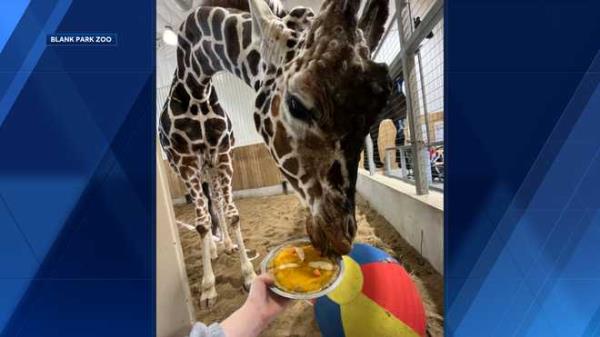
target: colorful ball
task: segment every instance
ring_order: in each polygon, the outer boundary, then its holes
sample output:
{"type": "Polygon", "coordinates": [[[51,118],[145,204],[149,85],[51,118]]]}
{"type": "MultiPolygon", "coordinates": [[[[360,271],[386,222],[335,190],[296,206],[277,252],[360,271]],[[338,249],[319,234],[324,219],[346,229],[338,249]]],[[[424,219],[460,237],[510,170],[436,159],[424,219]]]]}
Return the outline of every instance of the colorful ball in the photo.
{"type": "Polygon", "coordinates": [[[328,295],[317,299],[314,304],[317,322],[323,337],[426,337],[426,319],[424,307],[417,288],[404,268],[394,259],[384,252],[372,246],[364,244],[355,244],[349,256],[344,256],[345,272],[340,285],[328,295]]]}

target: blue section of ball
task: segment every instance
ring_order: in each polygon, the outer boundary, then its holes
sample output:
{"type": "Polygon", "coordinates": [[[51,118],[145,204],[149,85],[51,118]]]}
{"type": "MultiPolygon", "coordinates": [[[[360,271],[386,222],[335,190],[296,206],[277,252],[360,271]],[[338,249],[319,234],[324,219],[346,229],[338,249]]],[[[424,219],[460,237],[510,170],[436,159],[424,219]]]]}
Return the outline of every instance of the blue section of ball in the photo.
{"type": "Polygon", "coordinates": [[[339,305],[332,301],[327,296],[323,296],[318,298],[314,305],[317,322],[322,335],[329,337],[345,337],[345,334],[343,330],[343,325],[341,319],[341,314],[339,305]]]}
{"type": "Polygon", "coordinates": [[[379,249],[373,247],[369,245],[359,243],[355,243],[351,252],[349,256],[356,261],[360,265],[371,263],[384,261],[392,259],[393,261],[393,258],[383,251],[379,249]]]}

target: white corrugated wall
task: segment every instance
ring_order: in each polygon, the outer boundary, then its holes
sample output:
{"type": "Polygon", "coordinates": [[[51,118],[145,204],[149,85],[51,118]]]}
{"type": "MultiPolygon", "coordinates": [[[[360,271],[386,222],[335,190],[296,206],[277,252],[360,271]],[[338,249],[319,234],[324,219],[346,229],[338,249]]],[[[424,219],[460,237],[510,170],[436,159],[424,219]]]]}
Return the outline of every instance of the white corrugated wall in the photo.
{"type": "MultiPolygon", "coordinates": [[[[232,121],[236,140],[236,147],[254,144],[262,142],[262,139],[256,131],[254,126],[253,117],[253,110],[255,98],[255,93],[243,82],[236,77],[228,73],[223,72],[213,76],[213,81],[220,99],[221,104],[223,108],[229,115],[232,121]]],[[[164,45],[158,49],[157,58],[157,114],[159,114],[168,95],[174,72],[176,65],[175,47],[164,45]]]]}
{"type": "Polygon", "coordinates": [[[235,76],[228,73],[222,72],[213,77],[213,82],[217,90],[222,107],[229,115],[232,121],[236,142],[236,147],[260,143],[263,141],[256,130],[254,124],[253,117],[255,97],[255,92],[251,89],[242,81],[235,76]]]}

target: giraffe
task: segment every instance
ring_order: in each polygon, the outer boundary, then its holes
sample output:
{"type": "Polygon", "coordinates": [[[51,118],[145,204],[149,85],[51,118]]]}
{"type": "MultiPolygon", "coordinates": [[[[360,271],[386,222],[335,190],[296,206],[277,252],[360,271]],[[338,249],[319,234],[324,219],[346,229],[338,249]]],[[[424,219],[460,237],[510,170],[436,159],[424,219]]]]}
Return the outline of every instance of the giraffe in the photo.
{"type": "Polygon", "coordinates": [[[373,62],[369,55],[381,39],[388,14],[388,0],[368,0],[359,21],[360,0],[325,0],[317,17],[309,8],[295,7],[286,13],[278,0],[206,0],[181,25],[178,37],[177,66],[169,97],[160,116],[159,138],[170,164],[183,180],[194,202],[196,211],[196,228],[202,238],[203,272],[201,304],[210,308],[216,301],[215,279],[210,260],[216,256],[216,246],[210,233],[211,221],[208,199],[215,205],[226,251],[232,251],[233,245],[228,233],[228,226],[234,231],[240,257],[245,287],[248,288],[255,274],[246,254],[240,227],[240,218],[231,193],[232,167],[231,147],[235,144],[231,121],[221,106],[211,80],[214,73],[228,71],[241,79],[256,92],[253,115],[256,129],[263,138],[282,174],[290,183],[310,213],[306,221],[306,230],[313,244],[326,255],[341,255],[349,252],[356,232],[355,207],[355,188],[358,164],[364,138],[387,102],[392,86],[386,65],[373,62]],[[203,182],[210,186],[208,196],[202,189],[203,182]]]}

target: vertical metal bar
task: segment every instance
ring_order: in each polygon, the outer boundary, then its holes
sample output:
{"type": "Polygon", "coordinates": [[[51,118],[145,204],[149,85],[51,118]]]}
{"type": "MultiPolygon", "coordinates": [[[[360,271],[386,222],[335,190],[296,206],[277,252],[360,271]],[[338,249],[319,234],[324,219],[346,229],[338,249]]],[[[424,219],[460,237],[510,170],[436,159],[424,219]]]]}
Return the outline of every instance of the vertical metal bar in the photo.
{"type": "Polygon", "coordinates": [[[407,162],[406,158],[405,149],[401,147],[399,153],[400,151],[401,167],[401,174],[402,178],[407,178],[408,174],[407,166],[407,162]]]}
{"type": "MultiPolygon", "coordinates": [[[[426,93],[424,73],[422,63],[421,49],[420,47],[421,43],[419,40],[419,45],[416,50],[416,54],[417,58],[419,79],[422,99],[423,114],[424,122],[426,130],[425,134],[426,134],[425,148],[427,160],[427,178],[428,184],[433,184],[433,177],[431,169],[431,162],[429,154],[429,147],[431,143],[431,137],[429,119],[427,103],[427,97],[426,93]]],[[[410,2],[407,2],[407,8],[409,16],[410,22],[411,32],[411,36],[414,35],[415,28],[414,23],[410,2]]]]}
{"type": "Polygon", "coordinates": [[[414,55],[407,53],[406,43],[407,37],[402,20],[402,15],[406,2],[402,0],[395,0],[399,15],[397,16],[399,33],[401,48],[401,54],[403,52],[402,63],[406,89],[406,99],[408,120],[409,124],[412,141],[413,159],[413,167],[417,195],[423,195],[429,193],[429,185],[426,172],[429,169],[427,152],[422,150],[425,148],[421,131],[417,128],[418,118],[418,114],[412,101],[413,95],[416,91],[410,79],[415,70],[415,66],[414,55]]]}
{"type": "Polygon", "coordinates": [[[429,149],[431,142],[430,126],[429,121],[428,110],[426,102],[426,92],[423,71],[421,54],[420,49],[417,52],[417,57],[418,61],[419,69],[420,80],[422,93],[423,113],[427,139],[425,143],[425,148],[427,160],[427,180],[429,184],[433,184],[433,178],[431,170],[431,162],[429,154],[429,149]]]}
{"type": "Polygon", "coordinates": [[[372,177],[375,173],[374,151],[374,149],[373,142],[370,135],[371,134],[367,134],[365,141],[366,149],[366,159],[368,164],[370,176],[371,175],[372,177]]]}
{"type": "Polygon", "coordinates": [[[391,153],[393,152],[388,149],[385,150],[384,167],[384,171],[385,175],[389,175],[391,174],[392,166],[392,162],[391,153]]]}
{"type": "MultiPolygon", "coordinates": [[[[424,121],[426,126],[426,132],[427,138],[426,143],[428,146],[432,143],[431,138],[429,120],[428,114],[427,99],[422,61],[421,51],[419,46],[416,52],[419,70],[419,75],[421,87],[422,97],[422,101],[424,121]]],[[[414,28],[412,10],[409,2],[407,6],[410,21],[411,25],[410,24],[411,30],[411,34],[414,33],[414,28]]]]}
{"type": "Polygon", "coordinates": [[[424,79],[422,61],[421,53],[419,48],[417,53],[417,57],[418,61],[420,78],[421,88],[423,100],[422,101],[424,114],[423,114],[426,127],[427,142],[426,143],[428,146],[432,142],[431,139],[429,120],[427,104],[425,84],[424,79]]]}

